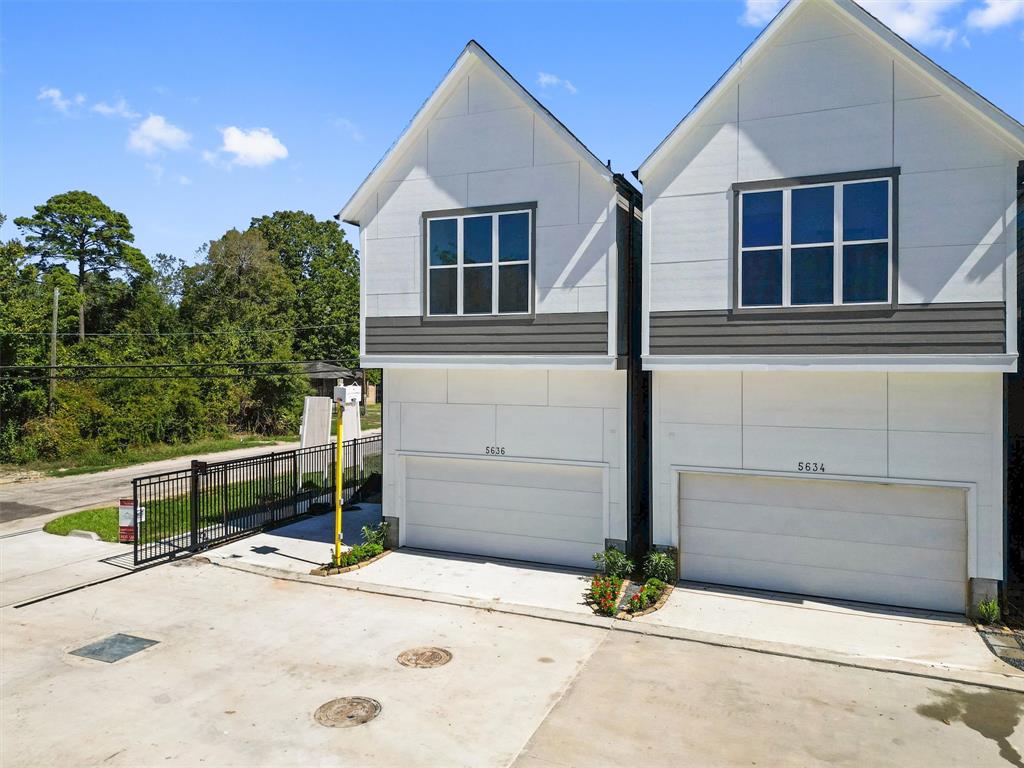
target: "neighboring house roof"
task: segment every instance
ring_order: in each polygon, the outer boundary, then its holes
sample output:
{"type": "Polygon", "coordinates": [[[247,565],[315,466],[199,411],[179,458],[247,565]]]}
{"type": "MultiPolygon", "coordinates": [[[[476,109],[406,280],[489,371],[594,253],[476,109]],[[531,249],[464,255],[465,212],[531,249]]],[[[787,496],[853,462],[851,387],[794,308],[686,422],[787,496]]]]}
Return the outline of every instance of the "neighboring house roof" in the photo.
{"type": "Polygon", "coordinates": [[[487,68],[523,100],[546,124],[575,148],[581,156],[603,177],[610,180],[613,173],[579,139],[529,92],[478,43],[474,40],[470,40],[436,89],[416,113],[409,124],[358,188],[336,217],[350,224],[359,224],[356,218],[368,200],[369,196],[386,177],[387,172],[401,157],[403,152],[428,125],[434,114],[445,102],[450,93],[474,63],[479,63],[487,68]]]}
{"type": "Polygon", "coordinates": [[[1018,150],[1024,152],[1024,126],[933,61],[852,0],[790,0],[762,32],[725,73],[647,158],[635,173],[642,182],[650,173],[664,156],[684,139],[718,100],[729,91],[747,67],[766,49],[777,35],[792,22],[800,8],[813,2],[832,9],[885,43],[899,60],[935,83],[943,93],[951,96],[969,111],[981,119],[1018,150]]]}
{"type": "Polygon", "coordinates": [[[355,373],[350,369],[339,366],[328,362],[320,361],[302,363],[302,368],[307,377],[311,379],[316,379],[335,380],[345,378],[352,379],[356,378],[355,373]]]}

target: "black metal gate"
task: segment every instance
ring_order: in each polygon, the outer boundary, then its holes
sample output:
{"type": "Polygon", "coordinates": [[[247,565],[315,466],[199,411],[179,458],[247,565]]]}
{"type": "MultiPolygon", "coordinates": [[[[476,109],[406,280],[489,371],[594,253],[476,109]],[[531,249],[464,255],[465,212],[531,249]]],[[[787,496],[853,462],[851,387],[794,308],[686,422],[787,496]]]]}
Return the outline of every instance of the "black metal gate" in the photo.
{"type": "MultiPolygon", "coordinates": [[[[335,444],[216,462],[193,461],[190,468],[141,477],[133,479],[134,523],[134,563],[139,565],[198,551],[315,513],[332,510],[335,498],[335,444]]],[[[382,437],[378,436],[343,442],[343,503],[358,500],[365,491],[379,486],[382,469],[382,437]]]]}

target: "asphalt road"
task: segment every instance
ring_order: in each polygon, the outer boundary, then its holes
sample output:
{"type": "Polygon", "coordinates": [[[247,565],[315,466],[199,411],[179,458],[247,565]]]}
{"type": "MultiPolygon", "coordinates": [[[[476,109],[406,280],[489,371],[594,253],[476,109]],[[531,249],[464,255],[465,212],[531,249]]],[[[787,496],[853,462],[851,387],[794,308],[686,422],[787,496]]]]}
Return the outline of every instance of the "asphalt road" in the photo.
{"type": "Polygon", "coordinates": [[[275,446],[268,445],[158,461],[94,473],[66,477],[37,479],[0,485],[0,524],[20,519],[73,511],[116,503],[120,497],[130,497],[132,492],[131,478],[187,467],[192,459],[217,461],[263,454],[276,450],[290,450],[298,447],[298,443],[282,443],[275,446]]]}
{"type": "Polygon", "coordinates": [[[7,768],[42,765],[393,766],[648,766],[1020,766],[1024,743],[1019,726],[1024,694],[954,683],[479,609],[301,583],[233,570],[193,559],[152,569],[22,608],[0,608],[4,652],[0,763],[7,768]],[[382,705],[378,718],[354,728],[323,727],[313,719],[319,705],[343,696],[372,697],[382,705]],[[70,651],[120,632],[159,642],[114,664],[80,657],[70,651]],[[452,651],[452,662],[434,669],[404,667],[395,660],[403,649],[435,645],[452,651]]]}

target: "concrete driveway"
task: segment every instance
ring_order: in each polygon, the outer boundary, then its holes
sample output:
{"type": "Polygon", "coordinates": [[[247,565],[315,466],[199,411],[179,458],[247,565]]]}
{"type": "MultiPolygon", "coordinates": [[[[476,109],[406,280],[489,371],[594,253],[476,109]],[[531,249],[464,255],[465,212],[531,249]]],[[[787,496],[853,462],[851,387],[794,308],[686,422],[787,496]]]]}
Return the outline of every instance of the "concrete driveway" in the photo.
{"type": "Polygon", "coordinates": [[[953,684],[911,675],[887,673],[620,631],[615,624],[592,626],[271,578],[191,560],[142,572],[20,609],[0,608],[2,639],[0,761],[6,768],[43,765],[394,766],[701,766],[766,765],[1020,766],[1022,695],[986,687],[953,684]],[[319,704],[344,695],[373,696],[383,707],[380,716],[366,725],[343,729],[322,727],[312,719],[319,704]],[[114,664],[80,658],[68,652],[117,632],[133,634],[159,643],[114,664]],[[403,668],[394,659],[403,649],[427,645],[449,648],[454,660],[438,669],[403,668]]]}

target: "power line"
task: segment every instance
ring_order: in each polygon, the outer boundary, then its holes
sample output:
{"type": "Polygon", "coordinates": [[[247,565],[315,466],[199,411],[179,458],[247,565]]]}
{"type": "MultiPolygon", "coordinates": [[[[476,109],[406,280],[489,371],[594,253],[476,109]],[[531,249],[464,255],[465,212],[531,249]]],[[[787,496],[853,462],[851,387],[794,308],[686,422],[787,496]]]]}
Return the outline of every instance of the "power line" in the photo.
{"type": "MultiPolygon", "coordinates": [[[[96,338],[133,337],[161,337],[221,335],[241,334],[280,333],[299,331],[346,327],[350,323],[336,323],[332,324],[248,330],[238,329],[215,331],[175,331],[163,333],[159,332],[137,332],[86,333],[85,337],[96,338]]],[[[17,336],[48,336],[51,332],[45,331],[4,331],[2,335],[17,336]]],[[[62,337],[79,337],[79,332],[60,332],[56,335],[62,337]]]]}
{"type": "MultiPolygon", "coordinates": [[[[141,374],[123,375],[111,375],[105,374],[93,375],[87,374],[79,376],[71,374],[57,374],[54,378],[58,380],[81,382],[111,380],[176,380],[209,379],[262,378],[297,377],[304,377],[308,375],[304,372],[292,371],[273,373],[249,372],[227,373],[222,374],[150,375],[141,374]]],[[[0,375],[0,382],[37,381],[48,381],[51,377],[45,376],[0,375]]]]}
{"type": "Polygon", "coordinates": [[[0,371],[53,371],[70,370],[91,371],[111,369],[168,368],[240,368],[256,366],[305,366],[322,364],[330,366],[340,366],[354,363],[358,368],[358,358],[349,359],[311,360],[239,360],[204,362],[103,362],[103,364],[63,364],[55,366],[0,366],[0,371]]]}

